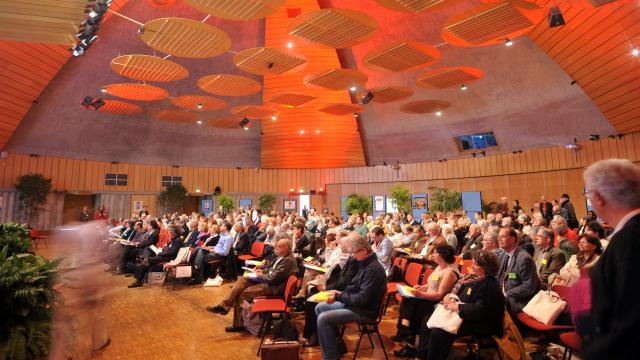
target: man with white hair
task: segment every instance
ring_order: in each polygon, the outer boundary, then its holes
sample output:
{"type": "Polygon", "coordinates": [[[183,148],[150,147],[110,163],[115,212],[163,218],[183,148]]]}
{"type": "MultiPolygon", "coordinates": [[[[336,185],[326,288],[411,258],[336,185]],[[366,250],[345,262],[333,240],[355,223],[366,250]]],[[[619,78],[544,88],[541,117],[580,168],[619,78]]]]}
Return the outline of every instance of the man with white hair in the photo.
{"type": "Polygon", "coordinates": [[[594,163],[586,169],[583,175],[587,191],[586,195],[591,201],[593,208],[600,218],[610,223],[615,230],[610,239],[610,244],[590,271],[592,300],[591,316],[594,325],[592,331],[585,336],[583,354],[585,359],[590,360],[609,358],[614,359],[631,359],[637,357],[637,349],[632,345],[640,343],[640,332],[636,329],[640,321],[640,309],[637,305],[638,294],[640,294],[640,282],[637,277],[637,258],[640,251],[640,168],[629,160],[617,159],[609,159],[594,163]]]}

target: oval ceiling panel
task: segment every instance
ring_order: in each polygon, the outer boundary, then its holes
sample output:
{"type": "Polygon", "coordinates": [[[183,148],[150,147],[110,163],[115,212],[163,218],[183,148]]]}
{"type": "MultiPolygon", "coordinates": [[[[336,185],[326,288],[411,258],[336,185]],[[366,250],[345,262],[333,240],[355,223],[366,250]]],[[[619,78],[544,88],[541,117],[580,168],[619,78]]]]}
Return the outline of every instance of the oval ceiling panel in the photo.
{"type": "Polygon", "coordinates": [[[518,0],[514,0],[491,4],[483,4],[466,11],[449,19],[445,24],[442,31],[442,35],[445,41],[453,45],[466,47],[491,45],[503,42],[508,38],[512,39],[527,33],[542,20],[545,15],[544,10],[532,3],[518,0]]]}
{"type": "Polygon", "coordinates": [[[244,96],[253,94],[258,92],[262,89],[262,85],[257,81],[247,77],[236,75],[222,74],[204,76],[198,80],[197,85],[201,90],[215,95],[224,96],[244,96]]]}
{"type": "Polygon", "coordinates": [[[440,59],[440,53],[436,48],[426,43],[412,42],[395,42],[380,46],[366,54],[363,59],[363,63],[369,68],[373,70],[378,70],[399,72],[413,69],[419,67],[426,67],[430,66],[440,59]]]}
{"type": "Polygon", "coordinates": [[[450,102],[442,100],[419,100],[404,104],[400,107],[400,111],[410,114],[421,114],[432,113],[445,110],[451,106],[450,102]]]}
{"type": "Polygon", "coordinates": [[[122,83],[118,84],[110,84],[103,87],[107,94],[114,96],[131,100],[144,101],[152,101],[161,100],[168,97],[168,92],[164,89],[152,85],[131,83],[122,83]]]}
{"type": "Polygon", "coordinates": [[[179,18],[158,18],[150,21],[143,25],[139,31],[139,36],[147,45],[156,50],[173,56],[189,58],[207,58],[217,56],[226,52],[231,47],[231,38],[223,31],[213,26],[194,20],[179,18]]]}
{"type": "Polygon", "coordinates": [[[223,129],[238,130],[243,129],[239,124],[242,119],[241,117],[227,117],[229,118],[212,119],[207,122],[208,125],[213,127],[223,129]]]}
{"type": "Polygon", "coordinates": [[[104,112],[121,115],[132,115],[142,113],[143,109],[138,105],[122,101],[109,99],[104,99],[105,104],[96,111],[104,112]]]}
{"type": "Polygon", "coordinates": [[[183,111],[177,110],[159,110],[153,112],[152,115],[153,118],[160,120],[172,122],[186,123],[190,123],[194,122],[198,119],[198,115],[192,112],[183,111]]]}
{"type": "Polygon", "coordinates": [[[352,114],[364,111],[364,106],[358,104],[340,103],[335,103],[331,104],[328,104],[318,109],[319,111],[333,115],[337,115],[339,116],[352,114]]]}
{"type": "Polygon", "coordinates": [[[299,107],[307,103],[316,99],[316,97],[314,96],[303,94],[301,93],[287,92],[278,94],[267,100],[270,102],[274,103],[290,108],[294,108],[299,107]]]}
{"type": "Polygon", "coordinates": [[[304,13],[292,20],[289,26],[289,34],[315,43],[324,45],[330,48],[348,48],[370,39],[378,31],[378,24],[373,18],[364,13],[353,10],[345,9],[328,8],[304,13]]]}
{"type": "Polygon", "coordinates": [[[227,0],[186,0],[189,5],[203,12],[219,18],[231,20],[253,20],[263,18],[273,13],[285,4],[285,0],[235,0],[231,1],[227,0]]]}
{"type": "Polygon", "coordinates": [[[449,67],[431,70],[419,75],[416,81],[417,86],[424,88],[435,89],[442,89],[454,87],[459,87],[463,85],[467,85],[480,79],[484,76],[483,70],[473,67],[449,67]]]}
{"type": "Polygon", "coordinates": [[[175,106],[181,107],[186,109],[206,111],[223,109],[228,105],[224,100],[209,96],[189,95],[174,97],[171,101],[175,106]]]}
{"type": "Polygon", "coordinates": [[[377,87],[369,90],[374,96],[373,101],[381,103],[387,103],[402,100],[411,97],[414,93],[413,89],[407,87],[399,86],[383,86],[381,87],[377,87]]]}
{"type": "Polygon", "coordinates": [[[301,70],[301,66],[307,62],[305,58],[299,55],[294,55],[279,49],[260,47],[243,50],[234,56],[234,62],[235,66],[244,71],[254,74],[262,75],[269,74],[275,74],[277,75],[292,71],[301,70]]]}
{"type": "Polygon", "coordinates": [[[309,74],[304,77],[303,82],[307,85],[317,86],[332,90],[346,90],[353,86],[362,86],[366,83],[368,79],[367,75],[359,71],[351,69],[332,69],[317,75],[309,74]]]}
{"type": "Polygon", "coordinates": [[[120,75],[137,80],[160,82],[166,82],[180,80],[186,78],[189,74],[188,70],[183,66],[172,61],[158,57],[147,55],[124,55],[116,57],[111,62],[111,68],[120,75]]]}
{"type": "Polygon", "coordinates": [[[440,9],[460,2],[460,0],[409,0],[411,1],[403,0],[375,0],[379,5],[391,10],[395,11],[404,12],[411,12],[418,13],[423,11],[430,10],[440,9]]]}
{"type": "Polygon", "coordinates": [[[252,119],[260,119],[269,118],[274,115],[277,115],[277,110],[269,108],[264,106],[254,105],[239,105],[241,106],[236,106],[231,109],[231,113],[235,115],[246,117],[252,119]]]}

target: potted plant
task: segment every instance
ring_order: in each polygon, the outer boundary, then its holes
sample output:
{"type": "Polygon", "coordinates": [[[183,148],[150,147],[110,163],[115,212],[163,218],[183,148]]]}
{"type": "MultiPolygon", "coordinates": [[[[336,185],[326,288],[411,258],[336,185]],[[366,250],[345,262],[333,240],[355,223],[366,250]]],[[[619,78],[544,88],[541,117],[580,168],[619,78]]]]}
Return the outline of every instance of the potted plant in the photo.
{"type": "Polygon", "coordinates": [[[217,202],[218,206],[222,206],[225,212],[228,213],[232,212],[234,208],[234,203],[232,198],[227,195],[221,195],[217,196],[217,202]]]}
{"type": "Polygon", "coordinates": [[[264,193],[259,197],[258,202],[259,207],[262,212],[265,213],[272,210],[272,205],[276,202],[276,198],[274,194],[270,193],[264,193]]]}
{"type": "Polygon", "coordinates": [[[356,214],[362,214],[367,213],[371,214],[372,206],[371,196],[365,196],[358,194],[353,193],[349,195],[346,199],[346,207],[347,213],[351,215],[356,214]]]}
{"type": "Polygon", "coordinates": [[[159,195],[159,202],[164,211],[169,213],[178,212],[183,212],[187,199],[188,194],[186,188],[181,184],[171,184],[166,186],[165,190],[159,195]]]}
{"type": "Polygon", "coordinates": [[[399,184],[398,184],[390,189],[390,195],[393,204],[397,209],[400,213],[411,212],[411,194],[409,188],[399,184]]]}
{"type": "Polygon", "coordinates": [[[429,201],[429,209],[431,213],[441,212],[445,213],[454,211],[462,208],[462,198],[461,193],[456,191],[443,188],[435,188],[431,193],[429,201]]]}
{"type": "Polygon", "coordinates": [[[27,174],[18,178],[15,187],[18,191],[19,209],[26,218],[26,223],[30,224],[32,219],[36,218],[38,214],[47,200],[47,196],[51,189],[51,178],[46,178],[41,174],[27,174]]]}

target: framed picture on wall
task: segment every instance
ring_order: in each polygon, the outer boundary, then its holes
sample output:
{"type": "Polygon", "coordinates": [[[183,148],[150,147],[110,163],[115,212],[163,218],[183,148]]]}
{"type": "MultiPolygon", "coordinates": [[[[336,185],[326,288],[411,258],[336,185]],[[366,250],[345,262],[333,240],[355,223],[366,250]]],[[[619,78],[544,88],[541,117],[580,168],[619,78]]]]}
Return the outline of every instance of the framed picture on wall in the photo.
{"type": "Polygon", "coordinates": [[[426,209],[427,202],[425,197],[414,197],[413,200],[413,209],[426,209]]]}
{"type": "Polygon", "coordinates": [[[143,207],[143,202],[138,200],[136,201],[134,201],[134,212],[138,212],[142,211],[143,207]]]}
{"type": "Polygon", "coordinates": [[[296,200],[284,200],[284,209],[285,211],[290,210],[296,210],[296,200]]]}

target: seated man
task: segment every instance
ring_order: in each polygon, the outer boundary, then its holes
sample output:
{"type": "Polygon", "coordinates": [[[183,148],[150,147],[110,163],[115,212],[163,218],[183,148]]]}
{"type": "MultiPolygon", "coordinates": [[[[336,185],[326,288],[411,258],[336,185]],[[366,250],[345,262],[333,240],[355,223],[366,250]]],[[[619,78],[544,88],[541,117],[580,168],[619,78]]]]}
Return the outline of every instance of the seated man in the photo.
{"type": "Polygon", "coordinates": [[[554,236],[554,232],[549,229],[542,228],[537,232],[535,241],[536,243],[536,248],[534,256],[534,260],[538,276],[541,282],[541,288],[546,290],[548,286],[548,279],[550,275],[554,273],[558,274],[564,265],[565,263],[565,255],[561,250],[552,246],[554,236]]]}
{"type": "Polygon", "coordinates": [[[180,236],[181,230],[178,226],[171,225],[168,229],[169,235],[172,241],[156,255],[151,249],[147,248],[144,252],[150,252],[152,256],[148,256],[148,261],[146,260],[140,264],[136,265],[134,272],[135,282],[134,282],[128,286],[129,288],[142,287],[144,279],[152,266],[154,270],[159,271],[162,269],[160,264],[163,263],[168,262],[176,258],[180,249],[183,244],[183,239],[181,235],[180,236]]]}
{"type": "Polygon", "coordinates": [[[129,241],[133,241],[137,233],[142,232],[142,223],[140,222],[136,223],[131,221],[127,223],[127,229],[122,234],[121,239],[127,242],[124,243],[120,241],[115,242],[111,244],[108,250],[105,263],[109,264],[109,268],[104,271],[122,271],[124,266],[125,248],[134,246],[129,243],[129,241]]]}
{"type": "Polygon", "coordinates": [[[514,318],[538,291],[540,286],[534,262],[531,256],[524,250],[517,246],[517,232],[512,228],[502,228],[499,232],[498,240],[500,247],[505,253],[501,259],[501,266],[498,276],[499,284],[503,290],[505,297],[507,309],[514,318]]]}
{"type": "Polygon", "coordinates": [[[357,233],[353,232],[348,235],[347,242],[348,249],[358,263],[359,271],[343,291],[332,290],[327,303],[319,303],[316,307],[315,312],[318,317],[317,322],[317,331],[323,359],[336,359],[346,352],[346,346],[340,336],[339,326],[345,323],[355,321],[373,320],[378,316],[379,308],[386,291],[386,275],[384,269],[371,249],[370,243],[357,233]]]}
{"type": "Polygon", "coordinates": [[[213,307],[208,307],[207,310],[216,313],[224,315],[233,307],[234,312],[233,317],[233,324],[225,329],[226,332],[236,332],[244,330],[241,313],[242,312],[241,305],[244,300],[250,301],[256,297],[266,295],[275,296],[284,294],[285,287],[290,275],[294,274],[298,271],[296,262],[292,254],[292,244],[291,240],[287,234],[278,234],[276,237],[275,256],[267,264],[256,269],[257,279],[248,280],[246,277],[239,278],[234,285],[229,295],[219,304],[213,307]]]}
{"type": "MultiPolygon", "coordinates": [[[[202,284],[205,264],[210,261],[219,260],[224,261],[229,254],[233,243],[233,239],[230,233],[232,226],[230,223],[224,223],[220,229],[220,234],[217,242],[215,246],[208,245],[205,243],[203,247],[196,250],[194,263],[195,273],[194,283],[198,284],[202,284]]],[[[218,265],[216,263],[213,267],[213,276],[216,277],[218,265]]]]}
{"type": "Polygon", "coordinates": [[[198,226],[198,221],[194,220],[187,222],[188,231],[185,237],[184,238],[184,242],[185,246],[196,247],[198,237],[199,233],[198,226]]]}

